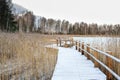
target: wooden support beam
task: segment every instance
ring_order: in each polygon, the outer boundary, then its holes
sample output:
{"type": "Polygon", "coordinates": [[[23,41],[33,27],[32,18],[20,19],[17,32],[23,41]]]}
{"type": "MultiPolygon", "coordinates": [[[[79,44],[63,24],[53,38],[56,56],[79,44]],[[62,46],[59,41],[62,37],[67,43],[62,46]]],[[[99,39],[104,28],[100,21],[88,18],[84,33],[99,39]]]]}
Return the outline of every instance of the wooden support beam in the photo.
{"type": "MultiPolygon", "coordinates": [[[[113,70],[113,60],[107,56],[106,57],[106,64],[109,68],[113,70]]],[[[112,74],[110,72],[106,71],[107,79],[108,80],[112,80],[113,78],[112,74]]],[[[107,51],[108,54],[112,55],[112,52],[111,51],[107,51]]]]}
{"type": "Polygon", "coordinates": [[[74,41],[72,37],[72,47],[74,45],[74,41]]]}
{"type": "Polygon", "coordinates": [[[58,39],[56,39],[57,47],[58,45],[58,39]]]}
{"type": "Polygon", "coordinates": [[[74,43],[76,43],[75,47],[76,45],[76,51],[77,49],[77,41],[74,43]]]}
{"type": "Polygon", "coordinates": [[[82,55],[84,55],[84,50],[83,52],[84,48],[84,42],[82,42],[82,47],[83,51],[82,49],[82,55]]]}
{"type": "Polygon", "coordinates": [[[61,48],[61,39],[59,39],[60,45],[61,48]]]}
{"type": "Polygon", "coordinates": [[[79,50],[77,51],[81,52],[80,48],[81,46],[80,41],[79,44],[79,50]]]}
{"type": "MultiPolygon", "coordinates": [[[[98,59],[99,56],[97,55],[100,54],[96,51],[95,50],[93,54],[96,59],[98,59]]],[[[95,60],[94,61],[95,67],[99,67],[99,63],[95,60]]]]}
{"type": "MultiPolygon", "coordinates": [[[[90,48],[88,46],[90,46],[90,44],[87,44],[87,48],[87,52],[90,53],[90,48]]],[[[87,59],[90,60],[90,57],[87,53],[87,59]]]]}

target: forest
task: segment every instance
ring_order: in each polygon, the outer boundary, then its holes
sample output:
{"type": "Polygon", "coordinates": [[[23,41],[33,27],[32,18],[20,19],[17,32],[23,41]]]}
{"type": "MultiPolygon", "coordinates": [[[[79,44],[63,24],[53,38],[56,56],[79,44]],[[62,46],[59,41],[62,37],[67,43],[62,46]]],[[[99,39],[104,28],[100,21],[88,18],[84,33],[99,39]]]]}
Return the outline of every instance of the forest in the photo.
{"type": "Polygon", "coordinates": [[[103,24],[91,23],[87,23],[83,21],[84,22],[78,22],[72,23],[67,20],[62,20],[58,19],[58,20],[50,18],[47,19],[47,18],[39,16],[38,20],[35,14],[34,16],[34,13],[30,11],[28,11],[23,14],[14,14],[12,10],[12,1],[10,0],[6,1],[4,0],[0,0],[0,31],[5,32],[21,32],[30,33],[28,32],[32,33],[35,32],[33,33],[50,34],[63,34],[80,35],[120,35],[120,24],[103,24]]]}

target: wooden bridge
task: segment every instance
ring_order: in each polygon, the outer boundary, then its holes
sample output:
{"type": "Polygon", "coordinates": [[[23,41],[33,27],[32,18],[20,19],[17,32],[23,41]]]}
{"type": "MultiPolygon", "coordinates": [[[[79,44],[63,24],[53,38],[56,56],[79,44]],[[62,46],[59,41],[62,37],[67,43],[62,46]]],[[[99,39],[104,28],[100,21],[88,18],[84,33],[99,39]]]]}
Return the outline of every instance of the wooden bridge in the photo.
{"type": "Polygon", "coordinates": [[[117,58],[111,55],[112,52],[108,51],[109,52],[104,52],[90,46],[90,44],[85,44],[84,42],[76,41],[72,40],[74,39],[57,39],[57,45],[59,50],[58,59],[55,70],[53,75],[52,80],[120,80],[120,76],[115,72],[113,70],[113,61],[118,63],[118,66],[120,66],[120,59],[117,58]],[[107,62],[102,62],[99,57],[100,55],[104,55],[106,60],[105,61],[107,62]],[[63,48],[66,47],[72,47],[70,46],[75,45],[75,47],[73,48],[63,48]]]}
{"type": "MultiPolygon", "coordinates": [[[[115,64],[119,69],[120,72],[120,59],[117,58],[111,55],[113,53],[110,51],[104,52],[99,50],[99,49],[91,47],[90,44],[87,44],[83,42],[79,41],[75,41],[71,38],[72,39],[60,39],[60,38],[56,40],[59,51],[57,63],[52,77],[52,80],[120,80],[120,74],[119,74],[113,69],[114,67],[113,65],[115,64]],[[100,55],[104,55],[104,62],[102,61],[101,60],[99,56],[102,56],[100,55]]],[[[26,65],[26,63],[22,62],[24,63],[20,65],[16,64],[14,64],[11,67],[0,70],[0,80],[10,80],[11,76],[11,75],[19,77],[19,74],[22,74],[25,70],[29,70],[31,64],[26,65]],[[23,66],[24,65],[26,66],[23,66]],[[17,69],[18,68],[20,69],[17,69]]],[[[8,67],[7,65],[6,67],[8,67]]]]}

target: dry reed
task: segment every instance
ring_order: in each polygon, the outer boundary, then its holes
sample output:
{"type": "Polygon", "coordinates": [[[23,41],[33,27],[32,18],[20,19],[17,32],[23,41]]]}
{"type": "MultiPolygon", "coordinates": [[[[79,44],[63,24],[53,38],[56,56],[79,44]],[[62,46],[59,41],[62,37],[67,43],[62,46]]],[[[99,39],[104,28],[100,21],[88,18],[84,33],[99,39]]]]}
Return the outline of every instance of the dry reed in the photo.
{"type": "Polygon", "coordinates": [[[52,38],[47,36],[35,34],[18,34],[1,33],[0,36],[0,80],[17,80],[15,79],[24,80],[22,79],[27,80],[50,80],[51,77],[54,70],[57,59],[57,54],[58,50],[57,49],[49,48],[44,47],[51,44],[52,43],[48,41],[52,38]]]}

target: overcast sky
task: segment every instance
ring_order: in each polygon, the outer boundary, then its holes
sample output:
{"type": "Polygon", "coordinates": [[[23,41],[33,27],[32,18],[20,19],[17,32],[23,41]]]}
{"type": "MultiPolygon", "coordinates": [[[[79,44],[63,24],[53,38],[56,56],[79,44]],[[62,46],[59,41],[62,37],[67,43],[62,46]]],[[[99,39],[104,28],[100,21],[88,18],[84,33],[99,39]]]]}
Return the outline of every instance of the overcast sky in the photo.
{"type": "Polygon", "coordinates": [[[32,11],[33,11],[33,13],[37,15],[46,17],[47,18],[61,19],[62,20],[64,19],[69,21],[73,23],[74,22],[79,22],[83,21],[89,23],[90,23],[94,22],[92,23],[105,24],[103,23],[108,24],[120,24],[120,0],[13,0],[13,2],[18,4],[32,11]]]}

